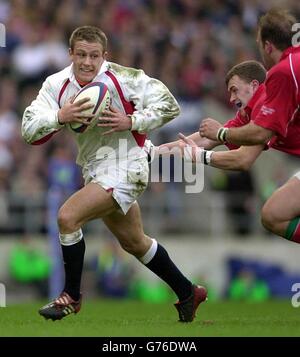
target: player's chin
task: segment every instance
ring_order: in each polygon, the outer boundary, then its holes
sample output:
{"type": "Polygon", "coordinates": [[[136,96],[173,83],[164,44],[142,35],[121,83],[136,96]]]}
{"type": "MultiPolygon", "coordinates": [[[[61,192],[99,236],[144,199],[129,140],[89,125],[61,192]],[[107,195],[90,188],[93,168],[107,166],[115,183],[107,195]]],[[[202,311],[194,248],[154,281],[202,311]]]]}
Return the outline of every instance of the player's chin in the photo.
{"type": "Polygon", "coordinates": [[[97,75],[93,72],[83,72],[81,71],[78,79],[82,82],[91,82],[94,78],[97,75]]]}

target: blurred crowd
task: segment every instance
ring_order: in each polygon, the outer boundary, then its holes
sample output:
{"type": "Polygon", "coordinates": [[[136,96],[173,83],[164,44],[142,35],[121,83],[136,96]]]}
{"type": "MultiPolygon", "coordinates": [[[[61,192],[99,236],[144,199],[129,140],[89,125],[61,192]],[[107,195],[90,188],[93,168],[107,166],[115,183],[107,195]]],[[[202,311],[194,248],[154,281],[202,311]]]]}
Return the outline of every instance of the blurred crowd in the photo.
{"type": "MultiPolygon", "coordinates": [[[[107,34],[109,41],[109,60],[120,64],[144,69],[146,73],[162,80],[169,88],[180,102],[203,102],[208,99],[228,109],[228,99],[224,82],[225,73],[233,65],[243,60],[259,58],[255,42],[257,18],[271,6],[280,3],[293,8],[296,15],[300,14],[300,1],[227,0],[41,0],[0,0],[0,22],[6,26],[6,47],[0,47],[0,218],[0,224],[10,212],[7,206],[6,192],[10,191],[29,198],[47,189],[47,166],[48,158],[57,146],[65,150],[65,155],[74,155],[75,149],[67,133],[60,133],[51,143],[35,148],[25,144],[20,135],[20,125],[23,110],[36,95],[45,77],[61,69],[69,64],[68,49],[68,38],[74,28],[86,24],[99,26],[107,34]]],[[[197,128],[200,118],[195,116],[194,127],[197,128]]],[[[169,138],[164,131],[164,140],[170,140],[172,133],[169,138]]]]}

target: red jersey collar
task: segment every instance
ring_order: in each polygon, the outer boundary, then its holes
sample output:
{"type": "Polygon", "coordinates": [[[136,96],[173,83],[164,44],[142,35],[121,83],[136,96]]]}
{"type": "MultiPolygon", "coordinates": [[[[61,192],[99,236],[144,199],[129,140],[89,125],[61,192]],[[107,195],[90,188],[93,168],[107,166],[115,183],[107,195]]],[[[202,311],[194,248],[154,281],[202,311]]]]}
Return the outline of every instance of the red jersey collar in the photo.
{"type": "Polygon", "coordinates": [[[300,52],[300,46],[296,46],[298,47],[290,46],[292,47],[289,47],[283,51],[281,56],[280,61],[281,61],[287,57],[290,55],[288,54],[300,52]]]}
{"type": "Polygon", "coordinates": [[[252,97],[249,101],[246,107],[245,106],[245,110],[249,110],[251,111],[261,95],[265,90],[265,84],[263,83],[261,84],[260,84],[258,88],[252,97]]]}

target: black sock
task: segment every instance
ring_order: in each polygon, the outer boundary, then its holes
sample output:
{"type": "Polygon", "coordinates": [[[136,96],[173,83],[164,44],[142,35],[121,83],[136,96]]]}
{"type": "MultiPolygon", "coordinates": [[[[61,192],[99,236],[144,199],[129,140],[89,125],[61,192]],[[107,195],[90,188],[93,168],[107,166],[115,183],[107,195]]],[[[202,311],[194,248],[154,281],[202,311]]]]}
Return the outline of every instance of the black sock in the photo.
{"type": "Polygon", "coordinates": [[[85,243],[83,238],[77,243],[73,245],[67,246],[61,245],[63,254],[65,274],[65,284],[64,291],[67,292],[76,302],[80,297],[80,285],[84,259],[85,249],[85,243]]]}
{"type": "Polygon", "coordinates": [[[192,284],[179,270],[170,258],[166,250],[159,244],[158,244],[156,253],[152,259],[149,263],[144,265],[148,268],[163,280],[171,287],[178,297],[179,301],[182,301],[186,299],[191,295],[192,289],[192,284]]]}

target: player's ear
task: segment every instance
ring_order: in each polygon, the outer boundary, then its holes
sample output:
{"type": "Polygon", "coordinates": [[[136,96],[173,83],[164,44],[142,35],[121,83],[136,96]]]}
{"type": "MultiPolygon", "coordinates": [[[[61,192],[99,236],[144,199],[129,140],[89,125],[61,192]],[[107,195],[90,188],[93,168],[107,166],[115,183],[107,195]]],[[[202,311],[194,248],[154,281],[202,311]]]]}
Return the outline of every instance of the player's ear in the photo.
{"type": "Polygon", "coordinates": [[[105,51],[103,53],[103,57],[106,61],[108,54],[108,53],[109,52],[105,51]]]}
{"type": "Polygon", "coordinates": [[[73,51],[70,47],[69,49],[69,55],[72,56],[73,55],[73,51]]]}
{"type": "Polygon", "coordinates": [[[271,42],[267,41],[265,41],[264,46],[264,48],[267,53],[267,54],[271,54],[273,51],[273,44],[271,42]]]}
{"type": "Polygon", "coordinates": [[[254,90],[256,90],[259,86],[260,84],[258,80],[255,79],[251,81],[251,84],[254,90]]]}

